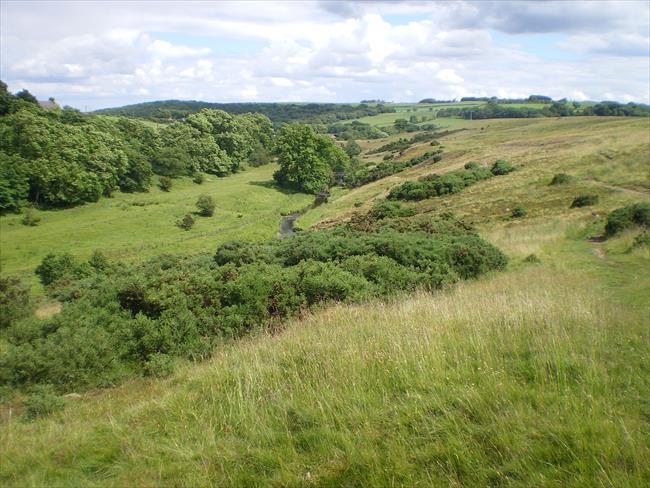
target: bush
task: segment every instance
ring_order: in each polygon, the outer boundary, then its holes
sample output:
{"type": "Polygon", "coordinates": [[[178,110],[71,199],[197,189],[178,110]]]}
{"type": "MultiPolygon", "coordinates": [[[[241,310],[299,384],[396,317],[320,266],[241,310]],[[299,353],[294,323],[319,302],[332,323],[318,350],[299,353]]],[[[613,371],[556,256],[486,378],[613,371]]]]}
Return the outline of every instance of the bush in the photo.
{"type": "Polygon", "coordinates": [[[0,277],[0,330],[9,326],[14,322],[30,315],[33,309],[30,297],[29,288],[22,283],[18,278],[12,277],[0,277]]]}
{"type": "Polygon", "coordinates": [[[176,220],[176,225],[180,228],[187,231],[191,229],[195,223],[194,219],[192,215],[188,213],[181,219],[177,221],[176,220]]]}
{"type": "Polygon", "coordinates": [[[205,178],[204,174],[199,172],[194,175],[192,181],[196,184],[203,184],[205,180],[205,178]]]}
{"type": "Polygon", "coordinates": [[[21,221],[22,224],[28,226],[37,226],[38,224],[41,220],[41,218],[36,215],[33,209],[34,208],[28,207],[25,211],[24,215],[21,221]]]}
{"type": "Polygon", "coordinates": [[[198,210],[199,215],[208,217],[213,216],[216,205],[212,197],[204,194],[199,197],[196,203],[198,210]]]}
{"type": "Polygon", "coordinates": [[[173,185],[173,181],[170,177],[164,176],[160,176],[159,179],[159,188],[163,191],[169,192],[171,189],[173,185]]]}
{"type": "Polygon", "coordinates": [[[527,210],[522,206],[520,205],[516,205],[513,209],[511,213],[511,217],[516,218],[522,218],[526,216],[527,216],[527,210]]]}
{"type": "Polygon", "coordinates": [[[481,166],[479,163],[475,162],[469,162],[464,165],[464,169],[469,170],[480,168],[481,166]]]}
{"type": "Polygon", "coordinates": [[[39,417],[47,415],[62,410],[65,406],[65,400],[56,394],[54,388],[50,385],[41,385],[33,388],[31,393],[24,401],[25,410],[24,414],[25,420],[33,420],[39,417]]]}
{"type": "Polygon", "coordinates": [[[44,257],[40,265],[36,268],[35,272],[38,276],[42,284],[47,286],[65,277],[71,277],[77,274],[78,269],[79,269],[74,257],[70,253],[65,253],[57,255],[50,253],[44,257]]]}
{"type": "Polygon", "coordinates": [[[468,186],[472,185],[477,182],[492,177],[492,173],[485,168],[479,166],[473,169],[469,169],[451,172],[440,175],[436,174],[422,177],[415,181],[408,181],[391,189],[389,193],[389,199],[416,200],[420,200],[437,196],[456,193],[468,186]]]}
{"type": "Polygon", "coordinates": [[[515,170],[514,166],[507,162],[503,160],[497,160],[493,165],[491,169],[492,174],[496,176],[500,175],[504,175],[509,173],[515,170]]]}
{"type": "Polygon", "coordinates": [[[556,185],[566,184],[570,183],[573,179],[574,178],[569,175],[564,173],[559,173],[554,176],[550,183],[551,186],[556,185]]]}
{"type": "Polygon", "coordinates": [[[144,375],[156,378],[163,378],[171,375],[174,371],[174,362],[173,357],[167,354],[159,353],[151,354],[144,367],[144,375]]]}
{"type": "Polygon", "coordinates": [[[577,208],[587,206],[595,205],[598,201],[598,195],[581,195],[576,197],[575,197],[570,206],[570,208],[577,208]]]}
{"type": "Polygon", "coordinates": [[[637,225],[643,227],[650,228],[650,203],[644,202],[616,209],[608,215],[605,230],[606,236],[612,236],[623,230],[637,225]]]}
{"type": "Polygon", "coordinates": [[[647,231],[643,231],[643,232],[637,235],[634,240],[632,246],[632,248],[634,248],[646,246],[650,246],[650,233],[647,231]]]}
{"type": "Polygon", "coordinates": [[[529,254],[524,260],[524,262],[528,263],[535,264],[541,263],[541,260],[534,254],[529,254]]]}

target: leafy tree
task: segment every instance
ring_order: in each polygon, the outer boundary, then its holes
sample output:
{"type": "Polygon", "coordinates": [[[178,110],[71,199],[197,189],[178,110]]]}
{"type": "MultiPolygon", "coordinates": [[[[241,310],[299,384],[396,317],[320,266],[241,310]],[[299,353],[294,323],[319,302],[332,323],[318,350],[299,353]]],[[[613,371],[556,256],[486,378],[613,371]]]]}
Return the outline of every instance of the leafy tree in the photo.
{"type": "Polygon", "coordinates": [[[345,146],[345,151],[349,157],[353,157],[359,155],[362,151],[361,147],[359,145],[355,140],[351,139],[350,139],[345,146]]]}
{"type": "Polygon", "coordinates": [[[9,155],[0,149],[0,213],[18,211],[26,203],[29,192],[29,180],[27,164],[24,159],[17,155],[9,155]]]}
{"type": "Polygon", "coordinates": [[[329,137],[316,134],[311,127],[303,125],[287,125],[282,128],[276,141],[275,150],[281,168],[273,176],[280,185],[312,193],[323,191],[327,189],[331,183],[333,171],[344,171],[349,163],[349,158],[341,148],[329,137]]]}
{"type": "Polygon", "coordinates": [[[35,273],[39,278],[43,285],[49,285],[62,278],[76,275],[79,268],[76,261],[72,255],[67,253],[57,255],[51,253],[44,257],[40,265],[36,268],[35,273]]]}
{"type": "Polygon", "coordinates": [[[199,197],[196,203],[200,215],[208,217],[213,216],[216,205],[212,197],[204,194],[199,197]]]}
{"type": "Polygon", "coordinates": [[[16,98],[20,99],[32,104],[38,105],[38,100],[26,89],[24,89],[16,93],[16,98]]]}

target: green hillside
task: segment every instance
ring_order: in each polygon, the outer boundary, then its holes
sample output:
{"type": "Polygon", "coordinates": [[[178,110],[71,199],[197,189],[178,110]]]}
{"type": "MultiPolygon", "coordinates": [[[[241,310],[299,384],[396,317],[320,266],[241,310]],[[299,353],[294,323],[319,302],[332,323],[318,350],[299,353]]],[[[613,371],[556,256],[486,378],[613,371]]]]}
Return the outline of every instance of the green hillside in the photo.
{"type": "MultiPolygon", "coordinates": [[[[63,410],[31,420],[26,419],[28,391],[21,391],[0,404],[0,483],[4,486],[629,486],[650,484],[647,399],[650,388],[650,248],[642,228],[634,226],[606,239],[603,235],[608,213],[619,207],[650,201],[650,127],[647,118],[570,117],[562,118],[461,121],[464,130],[437,137],[443,160],[430,160],[357,188],[335,188],[328,203],[307,211],[297,222],[308,231],[349,225],[359,229],[378,224],[376,214],[392,186],[424,176],[461,171],[470,161],[489,168],[500,158],[516,167],[513,172],[479,181],[455,193],[399,204],[403,227],[441,218],[472,228],[509,257],[508,268],[434,290],[368,298],[357,304],[325,302],[293,319],[252,331],[246,338],[224,338],[207,361],[176,360],[171,376],[160,379],[140,377],[100,390],[66,392],[63,410]],[[571,209],[575,197],[599,197],[592,205],[571,209]],[[563,184],[550,184],[558,173],[568,175],[563,184]]],[[[270,184],[273,164],[197,185],[188,180],[176,180],[170,193],[121,194],[73,209],[43,212],[41,225],[31,228],[19,225],[17,216],[1,217],[3,268],[26,275],[50,250],[68,250],[84,258],[96,247],[111,257],[135,261],[158,253],[211,253],[225,240],[273,238],[282,212],[306,207],[314,197],[282,193],[270,184]],[[172,223],[191,209],[200,193],[211,193],[218,204],[214,218],[198,218],[196,227],[185,233],[172,223]]],[[[431,139],[410,143],[407,149],[367,154],[404,134],[362,142],[361,163],[373,168],[385,160],[406,161],[432,150],[431,139]]]]}

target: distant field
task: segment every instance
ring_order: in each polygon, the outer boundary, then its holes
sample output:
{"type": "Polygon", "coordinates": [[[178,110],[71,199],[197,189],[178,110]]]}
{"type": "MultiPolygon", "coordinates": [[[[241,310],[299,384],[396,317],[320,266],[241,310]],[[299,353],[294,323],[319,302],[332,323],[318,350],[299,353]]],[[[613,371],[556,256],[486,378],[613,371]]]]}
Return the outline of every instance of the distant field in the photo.
{"type": "Polygon", "coordinates": [[[224,178],[209,176],[204,184],[198,186],[189,179],[174,180],[174,186],[168,194],[153,186],[149,193],[117,194],[112,198],[103,198],[98,202],[63,210],[38,211],[38,215],[42,220],[37,227],[27,227],[20,223],[21,215],[8,215],[0,218],[0,264],[3,273],[18,273],[29,276],[47,253],[68,252],[85,259],[96,249],[103,251],[108,257],[136,260],[163,253],[178,253],[188,254],[211,251],[224,241],[239,239],[267,239],[277,234],[281,212],[299,210],[313,201],[313,196],[278,191],[273,185],[272,174],[276,168],[275,164],[258,167],[224,178]],[[188,232],[175,226],[175,222],[188,212],[194,212],[197,198],[203,193],[213,196],[217,204],[215,215],[209,218],[197,217],[195,226],[188,232]]]}

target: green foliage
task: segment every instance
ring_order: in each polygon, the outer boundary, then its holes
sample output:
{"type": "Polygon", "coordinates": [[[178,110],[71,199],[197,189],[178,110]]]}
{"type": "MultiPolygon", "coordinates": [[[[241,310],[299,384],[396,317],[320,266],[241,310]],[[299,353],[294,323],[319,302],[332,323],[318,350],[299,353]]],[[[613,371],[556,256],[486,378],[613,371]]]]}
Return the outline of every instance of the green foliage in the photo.
{"type": "Polygon", "coordinates": [[[37,226],[41,220],[41,218],[35,214],[33,207],[29,207],[25,209],[24,215],[21,221],[22,224],[28,226],[37,226]]]}
{"type": "Polygon", "coordinates": [[[573,181],[573,177],[567,174],[563,173],[561,173],[554,175],[554,176],[550,183],[551,186],[558,185],[567,184],[573,181]]]}
{"type": "Polygon", "coordinates": [[[496,160],[491,169],[492,174],[496,176],[503,175],[507,174],[515,170],[515,167],[509,163],[503,160],[496,160]]]}
{"type": "Polygon", "coordinates": [[[341,148],[329,137],[316,134],[311,127],[302,125],[287,125],[282,128],[276,140],[274,150],[281,168],[273,175],[277,182],[282,186],[310,193],[322,192],[328,188],[332,182],[333,172],[345,171],[349,163],[349,158],[341,148]]]}
{"type": "Polygon", "coordinates": [[[468,170],[472,170],[480,168],[481,166],[479,163],[475,162],[469,162],[464,165],[464,169],[468,170]]]}
{"type": "Polygon", "coordinates": [[[397,173],[407,168],[427,162],[434,163],[441,161],[442,149],[435,150],[437,151],[428,152],[405,161],[396,161],[384,158],[384,161],[371,168],[366,166],[362,166],[354,159],[350,166],[350,170],[346,176],[346,182],[347,186],[354,187],[361,186],[368,183],[397,173]]]}
{"type": "Polygon", "coordinates": [[[30,421],[40,417],[46,416],[61,410],[65,407],[65,400],[56,394],[55,389],[50,385],[38,385],[32,388],[31,392],[24,401],[24,405],[25,409],[24,416],[26,420],[30,421]]]}
{"type": "Polygon", "coordinates": [[[342,140],[369,139],[376,139],[385,137],[389,134],[369,124],[357,121],[353,121],[350,123],[339,123],[333,124],[327,127],[327,132],[335,135],[337,139],[342,140]]]}
{"type": "Polygon", "coordinates": [[[192,181],[197,184],[203,184],[205,180],[205,176],[201,172],[197,173],[193,176],[192,181]]]}
{"type": "Polygon", "coordinates": [[[164,378],[170,376],[174,371],[174,358],[168,354],[158,353],[152,353],[144,365],[144,375],[157,378],[164,378]]]}
{"type": "Polygon", "coordinates": [[[641,202],[632,205],[616,209],[608,214],[605,230],[606,236],[611,237],[628,228],[636,226],[650,228],[650,203],[646,202],[641,202]]]}
{"type": "Polygon", "coordinates": [[[189,230],[194,226],[195,222],[194,218],[193,218],[192,214],[188,213],[181,219],[177,221],[176,220],[176,225],[180,228],[184,230],[189,230]]]}
{"type": "Polygon", "coordinates": [[[222,337],[237,337],[257,328],[271,326],[310,307],[330,301],[356,301],[418,288],[434,289],[462,278],[471,278],[505,266],[506,258],[502,253],[454,220],[409,222],[399,217],[411,212],[390,201],[366,219],[377,223],[376,231],[366,232],[351,227],[299,234],[292,238],[256,243],[233,242],[219,247],[214,256],[199,256],[183,259],[163,255],[140,265],[119,263],[111,266],[98,265],[94,257],[86,268],[78,265],[68,256],[48,256],[39,268],[39,274],[51,293],[67,300],[61,312],[49,319],[17,321],[8,330],[7,352],[0,359],[0,383],[21,387],[48,383],[60,388],[87,388],[111,384],[136,374],[159,376],[170,373],[174,358],[204,358],[222,337]]]}
{"type": "Polygon", "coordinates": [[[7,212],[14,212],[19,210],[24,206],[27,201],[29,190],[29,172],[27,163],[23,158],[16,154],[10,155],[0,149],[0,214],[7,212]]]}
{"type": "Polygon", "coordinates": [[[570,208],[577,208],[587,206],[595,205],[598,201],[598,195],[580,195],[575,197],[570,206],[570,208]]]}
{"type": "Polygon", "coordinates": [[[350,139],[345,146],[345,151],[349,157],[353,157],[359,155],[362,151],[361,147],[359,145],[354,139],[350,139]]]}
{"type": "Polygon", "coordinates": [[[29,316],[33,309],[28,288],[17,277],[6,277],[0,276],[0,329],[5,329],[13,323],[18,320],[29,316]]]}
{"type": "Polygon", "coordinates": [[[211,196],[205,194],[198,197],[196,204],[198,211],[199,215],[209,217],[213,215],[215,210],[216,204],[214,200],[211,196]]]}
{"type": "Polygon", "coordinates": [[[169,192],[171,189],[173,185],[173,181],[170,177],[166,176],[160,176],[158,180],[159,184],[158,183],[159,188],[163,191],[169,192]]]}
{"type": "Polygon", "coordinates": [[[484,167],[477,167],[476,168],[456,171],[447,173],[440,175],[435,174],[419,178],[417,181],[408,181],[400,185],[391,188],[388,198],[394,200],[420,200],[443,195],[456,193],[468,186],[470,186],[478,182],[492,177],[492,173],[484,167]]]}
{"type": "Polygon", "coordinates": [[[409,217],[415,215],[416,211],[412,208],[403,207],[399,202],[388,201],[384,200],[377,203],[373,206],[369,213],[370,217],[375,220],[379,220],[387,218],[394,218],[409,217]]]}
{"type": "Polygon", "coordinates": [[[511,216],[513,218],[521,218],[526,217],[528,213],[526,209],[526,208],[521,205],[517,205],[512,209],[511,216]]]}
{"type": "Polygon", "coordinates": [[[632,246],[632,248],[634,248],[650,246],[650,233],[646,230],[644,230],[644,231],[637,235],[634,239],[632,246]]]}
{"type": "Polygon", "coordinates": [[[276,103],[211,103],[207,102],[171,100],[167,101],[149,102],[121,107],[100,110],[96,113],[140,117],[162,122],[185,119],[188,115],[199,112],[205,109],[213,109],[227,112],[233,115],[253,113],[262,114],[267,117],[277,126],[286,123],[298,122],[312,124],[330,124],[343,120],[355,119],[361,117],[394,112],[394,108],[380,104],[369,106],[365,104],[350,104],[316,103],[298,104],[276,103]]]}
{"type": "Polygon", "coordinates": [[[541,260],[534,254],[529,254],[524,260],[524,262],[532,264],[537,264],[541,263],[541,260]]]}
{"type": "Polygon", "coordinates": [[[49,285],[64,278],[78,277],[80,270],[78,264],[72,255],[67,252],[62,254],[48,254],[42,261],[40,265],[36,268],[35,272],[43,285],[49,285]]]}

